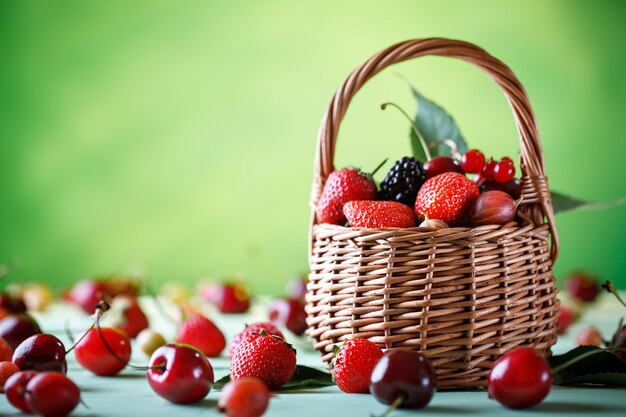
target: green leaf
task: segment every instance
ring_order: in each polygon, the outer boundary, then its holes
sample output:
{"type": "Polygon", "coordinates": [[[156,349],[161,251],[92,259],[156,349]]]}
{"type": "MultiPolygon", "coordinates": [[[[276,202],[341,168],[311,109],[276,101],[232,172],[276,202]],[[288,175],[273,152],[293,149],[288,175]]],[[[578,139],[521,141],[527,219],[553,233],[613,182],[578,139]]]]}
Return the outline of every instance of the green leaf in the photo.
{"type": "Polygon", "coordinates": [[[557,213],[575,210],[587,210],[611,208],[626,203],[626,197],[614,201],[609,203],[600,203],[587,201],[573,197],[567,196],[559,192],[551,191],[552,202],[555,214],[557,213]]]}
{"type": "MultiPolygon", "coordinates": [[[[456,144],[458,153],[462,154],[467,151],[467,145],[454,119],[440,106],[425,97],[412,86],[413,93],[417,101],[417,111],[414,121],[417,128],[423,137],[427,145],[429,145],[438,140],[447,139],[451,140],[456,144]]],[[[422,146],[416,134],[411,129],[411,144],[414,157],[421,161],[426,161],[426,156],[422,146]]],[[[437,145],[431,151],[431,156],[444,155],[449,155],[450,151],[449,147],[444,145],[437,145]]]]}
{"type": "Polygon", "coordinates": [[[580,346],[562,355],[557,355],[549,358],[549,362],[553,370],[552,376],[554,385],[572,385],[597,384],[609,386],[613,386],[626,387],[626,362],[607,350],[592,346],[580,346]],[[569,365],[562,368],[560,366],[570,361],[574,362],[569,365]],[[575,362],[576,358],[581,359],[575,362]]]}
{"type": "MultiPolygon", "coordinates": [[[[310,388],[320,388],[334,385],[331,375],[329,373],[309,367],[301,365],[297,365],[293,377],[283,386],[275,391],[281,391],[296,390],[310,388]]],[[[227,375],[214,383],[213,387],[216,391],[220,391],[230,380],[230,375],[227,375]]]]}

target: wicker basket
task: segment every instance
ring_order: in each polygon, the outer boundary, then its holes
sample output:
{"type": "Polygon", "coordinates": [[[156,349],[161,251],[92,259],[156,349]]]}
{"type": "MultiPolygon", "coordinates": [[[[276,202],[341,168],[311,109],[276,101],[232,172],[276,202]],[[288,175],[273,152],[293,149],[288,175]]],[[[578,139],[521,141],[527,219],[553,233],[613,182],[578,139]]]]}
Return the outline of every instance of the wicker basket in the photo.
{"type": "Polygon", "coordinates": [[[544,163],[536,124],[526,92],[512,71],[503,63],[473,44],[449,39],[432,38],[402,42],[379,52],[350,74],[332,98],[323,119],[319,133],[311,202],[312,206],[309,290],[307,295],[308,331],[324,361],[330,362],[333,356],[332,346],[352,338],[367,338],[385,349],[407,349],[421,351],[430,358],[436,368],[439,388],[485,387],[488,371],[499,356],[517,346],[531,346],[548,356],[556,337],[557,299],[552,265],[558,253],[558,243],[551,200],[544,171],[544,163]],[[485,71],[502,89],[513,111],[520,138],[523,200],[517,212],[523,223],[437,230],[419,228],[366,229],[317,223],[314,210],[327,176],[334,170],[333,159],[339,125],[353,96],[365,82],[389,65],[426,55],[433,55],[458,58],[473,64],[485,71]]]}

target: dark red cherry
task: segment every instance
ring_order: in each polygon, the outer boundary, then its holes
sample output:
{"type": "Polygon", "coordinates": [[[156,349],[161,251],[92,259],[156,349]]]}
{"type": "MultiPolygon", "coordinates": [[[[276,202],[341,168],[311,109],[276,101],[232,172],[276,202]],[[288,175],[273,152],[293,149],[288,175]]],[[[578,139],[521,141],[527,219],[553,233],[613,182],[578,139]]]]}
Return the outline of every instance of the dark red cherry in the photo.
{"type": "Polygon", "coordinates": [[[600,287],[598,283],[592,275],[586,272],[573,272],[566,278],[565,285],[566,290],[575,298],[584,302],[591,302],[595,300],[600,291],[600,287]]]}
{"type": "Polygon", "coordinates": [[[424,168],[427,180],[428,179],[435,176],[445,172],[458,172],[462,174],[464,173],[462,168],[460,162],[450,157],[444,156],[437,156],[428,161],[424,164],[424,168]]]}
{"type": "Polygon", "coordinates": [[[549,364],[543,356],[533,349],[528,347],[518,347],[506,353],[495,362],[488,375],[488,389],[489,397],[496,400],[508,408],[517,409],[529,408],[540,403],[549,393],[552,381],[549,364]]]}
{"type": "Polygon", "coordinates": [[[0,309],[3,309],[11,313],[26,313],[27,309],[26,305],[22,297],[17,297],[6,294],[2,293],[4,294],[0,294],[0,309]]]}
{"type": "Polygon", "coordinates": [[[171,402],[178,404],[186,404],[200,401],[207,396],[214,382],[214,376],[212,366],[204,354],[191,346],[177,343],[172,343],[159,347],[151,357],[147,374],[148,381],[152,389],[160,396],[171,402]]]}
{"type": "Polygon", "coordinates": [[[13,349],[16,349],[18,345],[31,336],[37,334],[42,333],[40,328],[34,318],[26,314],[12,314],[0,320],[0,337],[6,340],[10,344],[13,349]]]}
{"type": "Polygon", "coordinates": [[[62,342],[57,338],[50,334],[38,334],[28,338],[17,347],[13,355],[13,361],[21,370],[50,371],[67,372],[66,351],[62,342]]]}
{"type": "Polygon", "coordinates": [[[371,376],[370,391],[377,400],[385,404],[392,404],[398,401],[401,408],[420,408],[426,406],[430,401],[436,389],[436,374],[430,360],[419,352],[402,350],[393,350],[385,353],[374,368],[371,376]]]}
{"type": "Polygon", "coordinates": [[[247,311],[250,305],[250,296],[248,291],[242,284],[225,284],[216,288],[213,297],[214,303],[220,312],[228,314],[237,313],[243,313],[247,311]]]}
{"type": "Polygon", "coordinates": [[[80,389],[65,374],[57,372],[42,372],[32,378],[27,384],[24,397],[26,401],[27,406],[36,414],[43,417],[64,417],[70,414],[76,407],[80,401],[80,389]]]}
{"type": "Polygon", "coordinates": [[[280,327],[284,327],[296,335],[301,335],[306,331],[307,327],[306,319],[308,314],[305,311],[304,305],[300,300],[292,299],[281,299],[273,302],[270,306],[269,317],[270,321],[280,327]]]}

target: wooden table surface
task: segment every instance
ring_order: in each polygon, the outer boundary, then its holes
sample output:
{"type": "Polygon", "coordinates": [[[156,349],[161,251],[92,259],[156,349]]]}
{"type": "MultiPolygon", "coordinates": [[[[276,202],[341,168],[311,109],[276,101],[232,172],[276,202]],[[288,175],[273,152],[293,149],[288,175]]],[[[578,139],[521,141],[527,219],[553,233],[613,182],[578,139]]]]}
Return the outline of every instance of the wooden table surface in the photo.
{"type": "MultiPolygon", "coordinates": [[[[499,403],[488,399],[485,391],[457,391],[436,393],[428,407],[420,410],[396,410],[390,416],[440,416],[471,415],[518,416],[526,414],[534,416],[626,416],[626,388],[601,388],[553,387],[548,397],[538,406],[528,410],[514,411],[503,408],[499,403]]],[[[77,417],[100,416],[173,416],[222,415],[214,409],[220,392],[211,391],[205,400],[193,405],[180,406],[172,404],[159,397],[151,390],[145,377],[145,372],[127,369],[115,377],[97,377],[81,368],[70,353],[68,360],[68,376],[74,380],[81,389],[83,399],[89,409],[80,404],[72,415],[77,417]]],[[[281,392],[271,399],[266,416],[355,416],[366,417],[384,412],[385,407],[368,394],[344,394],[335,386],[324,388],[290,392],[281,392]]],[[[572,339],[577,330],[591,323],[598,326],[606,339],[614,332],[618,321],[626,312],[611,296],[603,294],[599,302],[588,308],[581,319],[553,348],[555,354],[563,353],[575,346],[572,339]]],[[[76,331],[89,324],[89,319],[73,307],[59,304],[53,306],[45,313],[36,315],[44,331],[58,335],[65,343],[64,328],[66,321],[76,331]]],[[[241,315],[220,315],[208,309],[207,313],[225,333],[228,339],[243,328],[243,323],[249,323],[267,318],[263,303],[258,303],[249,314],[241,315]]],[[[323,369],[323,365],[317,353],[311,350],[305,340],[292,341],[298,350],[298,363],[323,369]]],[[[171,339],[175,330],[173,326],[156,313],[152,300],[141,300],[151,319],[152,326],[171,339]]],[[[226,356],[211,360],[217,379],[228,374],[230,364],[226,356]]],[[[2,396],[0,400],[0,416],[21,416],[2,396]]],[[[147,364],[148,358],[135,348],[132,361],[138,364],[147,364]]]]}

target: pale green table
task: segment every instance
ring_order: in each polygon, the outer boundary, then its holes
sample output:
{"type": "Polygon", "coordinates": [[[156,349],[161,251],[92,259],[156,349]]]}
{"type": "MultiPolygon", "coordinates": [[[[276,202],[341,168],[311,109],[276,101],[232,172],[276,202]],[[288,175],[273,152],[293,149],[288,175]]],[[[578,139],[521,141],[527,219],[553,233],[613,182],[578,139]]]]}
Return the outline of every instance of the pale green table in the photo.
{"type": "MultiPolygon", "coordinates": [[[[511,411],[488,399],[485,391],[469,391],[437,392],[427,408],[419,410],[395,410],[390,416],[414,416],[475,415],[518,416],[523,415],[542,416],[547,415],[574,416],[626,416],[626,390],[619,388],[568,388],[554,387],[545,401],[537,407],[523,411],[511,411]]],[[[180,406],[171,404],[156,395],[149,386],[145,377],[145,372],[125,370],[119,376],[110,378],[96,377],[81,368],[70,353],[68,375],[81,387],[83,399],[91,409],[79,405],[72,416],[170,416],[223,415],[214,410],[219,393],[212,391],[206,399],[196,405],[180,406]]],[[[370,395],[347,395],[334,386],[320,389],[281,393],[272,398],[266,416],[355,416],[366,417],[383,412],[385,408],[370,395]]],[[[571,335],[588,323],[593,323],[600,328],[605,338],[612,334],[619,318],[624,315],[624,310],[607,295],[603,295],[600,301],[587,311],[582,320],[570,330],[571,335]]],[[[45,314],[37,315],[44,330],[62,336],[65,321],[71,320],[73,329],[77,329],[89,323],[86,317],[72,307],[57,305],[45,314]]],[[[229,338],[241,329],[245,322],[249,323],[267,316],[260,302],[250,314],[222,316],[210,310],[206,311],[225,332],[229,338]]],[[[153,326],[171,338],[174,327],[156,313],[151,300],[141,300],[154,322],[153,326]]],[[[318,355],[300,342],[295,344],[298,349],[298,360],[300,364],[322,368],[318,355]]],[[[229,365],[227,358],[211,359],[217,379],[227,374],[229,365]]],[[[21,415],[2,397],[0,401],[0,416],[12,416],[21,415]]],[[[574,346],[571,337],[562,337],[552,351],[562,353],[574,346]]],[[[147,364],[147,358],[140,352],[136,351],[133,356],[133,363],[147,364]]]]}

